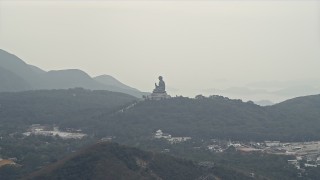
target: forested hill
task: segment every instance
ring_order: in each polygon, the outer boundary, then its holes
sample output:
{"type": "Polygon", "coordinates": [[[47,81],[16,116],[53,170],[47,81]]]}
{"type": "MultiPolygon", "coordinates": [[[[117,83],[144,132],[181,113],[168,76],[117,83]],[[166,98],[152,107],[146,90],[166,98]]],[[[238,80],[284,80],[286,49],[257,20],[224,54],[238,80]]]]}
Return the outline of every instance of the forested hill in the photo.
{"type": "Polygon", "coordinates": [[[294,98],[275,105],[268,107],[274,111],[281,111],[288,114],[298,115],[304,118],[309,117],[320,117],[320,95],[313,95],[309,96],[306,96],[294,98]]]}
{"type": "Polygon", "coordinates": [[[249,102],[243,102],[240,100],[232,100],[219,96],[213,96],[206,98],[193,99],[181,97],[158,101],[144,101],[124,113],[114,116],[112,121],[108,121],[109,126],[113,127],[111,131],[117,134],[124,132],[130,136],[147,136],[153,134],[158,128],[175,136],[189,136],[195,138],[216,138],[246,140],[270,140],[293,141],[320,140],[320,117],[319,110],[320,95],[315,95],[291,100],[269,107],[262,107],[249,102]]]}
{"type": "MultiPolygon", "coordinates": [[[[126,94],[115,92],[99,90],[87,90],[80,88],[74,88],[76,89],[60,90],[38,90],[32,91],[0,93],[0,122],[2,126],[8,125],[8,127],[15,126],[19,124],[18,128],[25,128],[24,125],[28,126],[32,124],[50,124],[63,125],[71,127],[82,127],[91,122],[88,122],[88,118],[97,114],[111,113],[132,103],[138,99],[126,94]]],[[[1,131],[5,128],[0,128],[1,131]]]]}
{"type": "Polygon", "coordinates": [[[80,128],[89,134],[94,134],[99,138],[107,136],[112,136],[129,141],[132,139],[149,138],[159,129],[174,136],[188,136],[197,139],[210,139],[215,138],[254,141],[272,140],[291,141],[307,141],[320,139],[320,104],[320,95],[301,97],[289,100],[272,106],[262,107],[250,102],[243,102],[239,100],[233,100],[220,96],[200,97],[194,98],[179,97],[158,101],[142,101],[123,112],[115,113],[139,100],[132,96],[121,93],[106,91],[95,91],[78,88],[66,90],[42,90],[13,93],[0,93],[0,121],[2,126],[1,131],[7,131],[10,127],[15,128],[18,123],[22,131],[32,124],[55,124],[62,128],[66,127],[80,128]]]}
{"type": "MultiPolygon", "coordinates": [[[[55,180],[62,179],[66,180],[81,179],[113,179],[122,180],[120,179],[141,180],[161,179],[172,180],[180,179],[187,180],[204,179],[213,180],[218,179],[214,174],[217,169],[211,169],[200,167],[195,164],[191,161],[180,159],[163,154],[152,153],[139,150],[140,149],[126,147],[113,143],[99,143],[81,151],[76,154],[59,161],[33,174],[25,179],[40,180],[40,179],[55,180]]],[[[237,179],[248,179],[245,175],[230,171],[223,172],[225,179],[233,179],[237,176],[237,179]]]]}

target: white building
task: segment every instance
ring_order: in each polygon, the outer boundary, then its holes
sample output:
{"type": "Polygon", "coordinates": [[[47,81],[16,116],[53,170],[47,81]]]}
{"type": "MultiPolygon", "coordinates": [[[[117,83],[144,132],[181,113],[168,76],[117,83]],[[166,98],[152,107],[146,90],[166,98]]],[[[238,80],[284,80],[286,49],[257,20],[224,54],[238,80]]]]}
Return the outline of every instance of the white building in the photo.
{"type": "Polygon", "coordinates": [[[168,140],[171,144],[185,142],[192,139],[190,138],[192,137],[171,137],[173,138],[169,138],[168,140]]]}
{"type": "Polygon", "coordinates": [[[171,138],[171,135],[166,133],[163,133],[162,130],[158,129],[160,130],[157,130],[154,136],[154,138],[158,139],[162,138],[167,139],[171,138]]]}
{"type": "Polygon", "coordinates": [[[298,160],[294,159],[296,160],[288,160],[288,163],[294,165],[295,165],[299,164],[298,160]]]}
{"type": "Polygon", "coordinates": [[[305,167],[317,167],[317,165],[311,164],[309,164],[305,163],[305,167]]]}
{"type": "Polygon", "coordinates": [[[163,133],[162,130],[158,129],[160,130],[157,130],[154,137],[158,139],[162,138],[163,133]]]}
{"type": "Polygon", "coordinates": [[[163,131],[159,129],[159,130],[156,131],[154,137],[154,138],[159,139],[163,138],[170,142],[171,144],[184,142],[189,140],[192,138],[190,137],[173,137],[169,134],[167,133],[163,133],[163,131]]]}
{"type": "Polygon", "coordinates": [[[276,147],[280,146],[280,141],[265,141],[265,145],[268,147],[276,147]]]}

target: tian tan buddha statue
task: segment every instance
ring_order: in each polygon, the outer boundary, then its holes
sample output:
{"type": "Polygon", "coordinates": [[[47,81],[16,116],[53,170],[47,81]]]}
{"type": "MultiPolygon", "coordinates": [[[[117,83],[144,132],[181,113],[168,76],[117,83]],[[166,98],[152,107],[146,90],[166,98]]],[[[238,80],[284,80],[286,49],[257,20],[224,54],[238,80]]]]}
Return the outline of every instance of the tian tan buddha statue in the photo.
{"type": "Polygon", "coordinates": [[[153,93],[166,93],[165,88],[165,82],[163,81],[163,77],[161,76],[159,76],[159,81],[158,86],[155,82],[155,90],[154,88],[153,93]]]}

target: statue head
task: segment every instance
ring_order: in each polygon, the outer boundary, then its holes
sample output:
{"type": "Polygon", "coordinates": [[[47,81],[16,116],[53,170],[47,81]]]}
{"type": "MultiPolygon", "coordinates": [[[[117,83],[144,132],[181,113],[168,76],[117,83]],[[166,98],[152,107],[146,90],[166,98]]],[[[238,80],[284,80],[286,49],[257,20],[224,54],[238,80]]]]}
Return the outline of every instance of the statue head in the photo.
{"type": "Polygon", "coordinates": [[[159,76],[159,80],[162,80],[164,78],[161,76],[159,76]]]}

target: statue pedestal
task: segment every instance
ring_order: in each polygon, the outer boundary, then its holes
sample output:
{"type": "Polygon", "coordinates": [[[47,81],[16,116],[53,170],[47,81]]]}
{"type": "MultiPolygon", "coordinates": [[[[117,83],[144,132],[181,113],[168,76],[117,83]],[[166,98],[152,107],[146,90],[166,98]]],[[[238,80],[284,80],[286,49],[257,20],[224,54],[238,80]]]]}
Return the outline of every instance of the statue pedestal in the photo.
{"type": "Polygon", "coordinates": [[[157,100],[168,99],[172,97],[169,95],[165,92],[166,93],[152,93],[152,94],[147,96],[147,99],[152,100],[157,100]]]}

